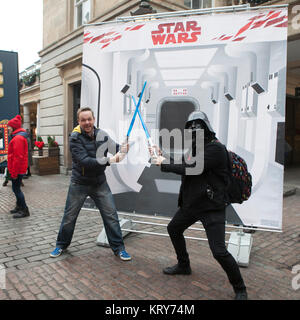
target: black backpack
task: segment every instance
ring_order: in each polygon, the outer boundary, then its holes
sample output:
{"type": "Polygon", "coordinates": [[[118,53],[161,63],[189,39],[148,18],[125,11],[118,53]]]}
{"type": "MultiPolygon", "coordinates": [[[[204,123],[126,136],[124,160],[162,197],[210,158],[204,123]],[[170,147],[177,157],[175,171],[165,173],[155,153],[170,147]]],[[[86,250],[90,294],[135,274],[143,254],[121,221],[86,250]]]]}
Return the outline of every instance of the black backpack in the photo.
{"type": "Polygon", "coordinates": [[[235,153],[227,150],[228,159],[229,167],[229,183],[227,187],[227,200],[228,204],[233,203],[241,203],[249,199],[251,195],[252,183],[252,177],[247,168],[247,165],[244,159],[235,153]]]}

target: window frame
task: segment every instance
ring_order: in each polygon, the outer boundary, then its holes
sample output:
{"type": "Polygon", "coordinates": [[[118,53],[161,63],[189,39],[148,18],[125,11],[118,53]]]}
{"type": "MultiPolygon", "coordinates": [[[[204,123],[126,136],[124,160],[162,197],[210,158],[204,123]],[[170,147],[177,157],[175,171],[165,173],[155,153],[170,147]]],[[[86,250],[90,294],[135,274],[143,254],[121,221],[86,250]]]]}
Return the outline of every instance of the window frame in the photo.
{"type": "MultiPolygon", "coordinates": [[[[190,5],[188,6],[192,9],[203,9],[203,1],[205,0],[199,0],[199,8],[193,8],[193,1],[195,0],[190,0],[190,5]]],[[[215,0],[210,0],[211,2],[211,8],[215,7],[215,0]]]]}
{"type": "Polygon", "coordinates": [[[89,19],[87,22],[91,20],[92,8],[92,0],[73,0],[73,7],[74,17],[74,21],[73,26],[74,24],[74,29],[80,28],[85,22],[84,23],[83,18],[84,10],[83,12],[84,7],[84,3],[88,3],[89,10],[88,8],[89,15],[89,19]],[[78,9],[80,5],[81,7],[81,21],[79,25],[78,21],[78,13],[79,15],[78,9]]]}

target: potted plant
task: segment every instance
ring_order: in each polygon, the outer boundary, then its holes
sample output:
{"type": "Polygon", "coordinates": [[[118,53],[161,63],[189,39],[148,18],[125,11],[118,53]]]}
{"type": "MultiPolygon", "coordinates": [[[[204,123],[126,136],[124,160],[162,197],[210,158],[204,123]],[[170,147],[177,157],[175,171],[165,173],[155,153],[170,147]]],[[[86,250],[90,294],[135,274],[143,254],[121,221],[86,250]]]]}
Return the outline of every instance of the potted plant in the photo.
{"type": "Polygon", "coordinates": [[[55,136],[53,136],[53,138],[50,136],[49,135],[47,139],[48,141],[48,153],[49,157],[58,156],[59,156],[59,148],[58,144],[55,140],[55,136]]]}
{"type": "Polygon", "coordinates": [[[44,144],[43,140],[41,136],[38,136],[36,142],[35,140],[35,145],[38,149],[38,154],[39,156],[43,156],[43,150],[44,144]]]}

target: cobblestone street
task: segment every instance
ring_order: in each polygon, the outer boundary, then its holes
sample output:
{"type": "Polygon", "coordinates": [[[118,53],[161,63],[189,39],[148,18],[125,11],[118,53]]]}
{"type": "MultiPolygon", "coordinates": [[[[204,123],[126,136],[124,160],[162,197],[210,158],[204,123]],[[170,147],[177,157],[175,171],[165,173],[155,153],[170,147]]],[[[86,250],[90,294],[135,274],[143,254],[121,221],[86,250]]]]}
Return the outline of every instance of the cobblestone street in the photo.
{"type": "MultiPolygon", "coordinates": [[[[22,219],[13,219],[9,212],[15,205],[15,199],[11,189],[11,183],[6,187],[2,186],[2,177],[0,181],[0,263],[6,269],[6,289],[0,291],[0,300],[29,299],[45,300],[54,299],[104,300],[108,299],[125,300],[145,299],[170,300],[214,300],[218,299],[231,300],[234,295],[226,276],[211,254],[206,241],[187,240],[187,245],[190,256],[193,273],[189,276],[167,276],[162,273],[162,268],[175,263],[175,254],[169,238],[140,234],[129,234],[125,239],[126,250],[134,257],[131,262],[123,262],[114,256],[109,248],[98,246],[96,240],[102,228],[102,220],[98,212],[82,210],[78,219],[72,243],[66,253],[56,259],[50,258],[49,254],[55,246],[56,238],[63,212],[70,176],[60,175],[51,175],[47,176],[33,176],[24,181],[23,191],[31,213],[30,217],[22,219]]],[[[299,192],[284,199],[283,233],[256,231],[253,235],[254,240],[248,268],[240,268],[248,289],[249,300],[273,300],[300,300],[300,289],[296,290],[291,286],[294,275],[291,268],[300,264],[300,196],[299,192]]],[[[161,231],[167,232],[165,228],[156,227],[161,231]]],[[[197,236],[204,237],[204,233],[197,236]]]]}

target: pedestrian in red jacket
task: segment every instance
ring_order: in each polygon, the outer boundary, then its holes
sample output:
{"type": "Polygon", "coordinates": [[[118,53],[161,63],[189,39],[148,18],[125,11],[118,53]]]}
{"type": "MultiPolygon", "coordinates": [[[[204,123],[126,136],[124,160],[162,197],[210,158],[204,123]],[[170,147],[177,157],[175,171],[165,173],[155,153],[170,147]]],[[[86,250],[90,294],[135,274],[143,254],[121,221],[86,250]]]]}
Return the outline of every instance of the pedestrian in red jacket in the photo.
{"type": "Polygon", "coordinates": [[[29,211],[25,201],[24,193],[21,190],[21,186],[23,175],[26,174],[27,169],[28,165],[28,149],[27,134],[26,130],[21,128],[21,116],[17,115],[15,118],[11,119],[8,123],[8,130],[12,137],[8,147],[8,170],[11,176],[12,182],[12,189],[16,197],[16,208],[9,212],[14,213],[14,218],[21,218],[29,216],[29,211]]]}

